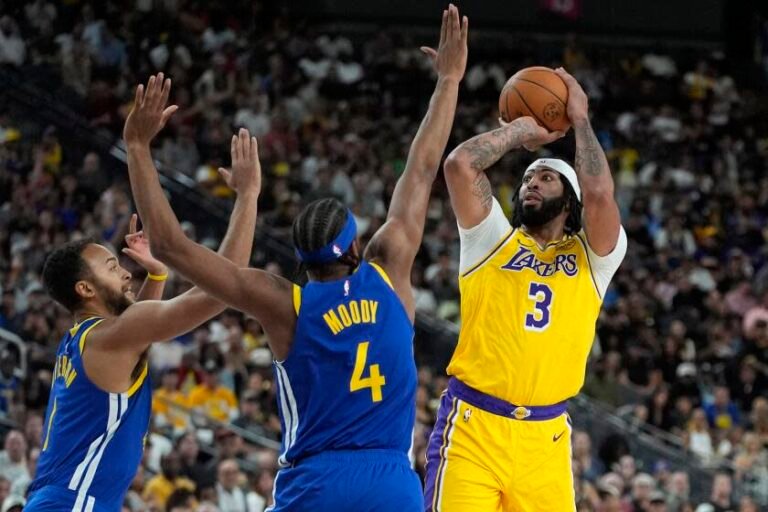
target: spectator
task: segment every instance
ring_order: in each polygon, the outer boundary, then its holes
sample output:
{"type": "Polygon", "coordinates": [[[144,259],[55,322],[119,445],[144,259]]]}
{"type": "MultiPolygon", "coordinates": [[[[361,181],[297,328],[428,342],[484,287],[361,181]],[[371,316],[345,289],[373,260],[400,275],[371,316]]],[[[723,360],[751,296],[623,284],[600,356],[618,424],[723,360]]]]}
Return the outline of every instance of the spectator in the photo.
{"type": "Polygon", "coordinates": [[[714,448],[712,439],[709,429],[705,412],[701,409],[695,409],[692,414],[687,433],[688,448],[705,462],[709,462],[714,454],[714,448]]]}
{"type": "Polygon", "coordinates": [[[24,435],[28,445],[28,449],[36,448],[41,449],[43,440],[43,416],[39,413],[33,410],[27,412],[24,430],[24,435]]]}
{"type": "Polygon", "coordinates": [[[648,511],[652,495],[656,489],[656,483],[652,476],[646,473],[639,473],[634,476],[631,481],[631,495],[630,500],[631,510],[639,512],[648,511]]]}
{"type": "Polygon", "coordinates": [[[725,473],[717,473],[714,478],[711,495],[708,503],[712,508],[712,512],[727,512],[735,510],[736,506],[733,499],[732,492],[733,492],[731,476],[725,473]]]}
{"type": "Polygon", "coordinates": [[[186,489],[192,492],[195,490],[195,484],[190,480],[180,475],[181,471],[181,461],[179,456],[176,452],[172,452],[161,457],[161,473],[150,479],[146,484],[143,495],[143,500],[150,505],[165,510],[165,506],[167,499],[178,489],[186,489]]]}
{"type": "Polygon", "coordinates": [[[6,345],[0,348],[0,417],[5,417],[10,414],[13,406],[19,402],[21,387],[21,381],[16,374],[16,355],[6,345]]]}
{"type": "Polygon", "coordinates": [[[23,497],[15,495],[10,495],[4,499],[2,503],[2,507],[0,508],[0,512],[22,512],[23,509],[26,503],[26,501],[23,497]]]}
{"type": "Polygon", "coordinates": [[[650,494],[647,508],[648,512],[666,512],[669,510],[667,504],[666,499],[663,493],[658,491],[655,491],[650,494]]]}
{"type": "Polygon", "coordinates": [[[7,477],[0,475],[0,504],[4,502],[4,500],[10,496],[11,483],[7,477]]]}
{"type": "Polygon", "coordinates": [[[10,494],[18,496],[27,496],[27,490],[33,479],[37,468],[37,464],[39,457],[41,451],[39,447],[31,447],[27,455],[27,471],[22,475],[12,482],[10,494]]]}
{"type": "Polygon", "coordinates": [[[728,388],[724,386],[716,386],[714,392],[714,399],[712,403],[704,405],[704,410],[707,416],[708,423],[712,428],[716,428],[722,430],[727,430],[740,424],[741,420],[740,413],[737,406],[730,400],[730,392],[728,388]]]}
{"type": "Polygon", "coordinates": [[[172,428],[176,432],[182,432],[186,430],[189,424],[189,420],[188,415],[185,409],[188,407],[186,398],[182,392],[178,391],[178,373],[177,369],[170,369],[165,371],[162,377],[160,389],[154,391],[152,402],[152,411],[155,423],[159,428],[168,427],[172,428]]]}
{"type": "Polygon", "coordinates": [[[8,480],[11,484],[21,477],[28,473],[27,463],[26,458],[27,444],[22,432],[16,430],[12,430],[7,433],[4,443],[4,450],[0,452],[0,475],[8,480]]]}
{"type": "Polygon", "coordinates": [[[219,375],[220,367],[214,360],[208,360],[204,367],[203,378],[203,382],[193,387],[189,393],[187,403],[192,408],[208,417],[218,421],[228,421],[236,417],[238,404],[234,393],[229,389],[221,385],[219,381],[219,375]]]}
{"type": "Polygon", "coordinates": [[[590,482],[595,482],[605,471],[605,467],[599,459],[593,456],[591,446],[591,439],[587,432],[577,430],[572,434],[573,452],[573,458],[579,465],[581,469],[581,474],[583,478],[590,482]]]}
{"type": "Polygon", "coordinates": [[[20,34],[18,24],[8,15],[0,17],[0,64],[10,64],[15,66],[19,66],[24,62],[26,54],[26,45],[20,34]]]}
{"type": "Polygon", "coordinates": [[[225,510],[229,512],[249,512],[248,505],[245,494],[239,485],[241,474],[237,462],[233,459],[226,459],[219,463],[216,489],[218,496],[218,505],[221,510],[225,510]]]}
{"type": "Polygon", "coordinates": [[[194,492],[184,488],[180,488],[173,491],[166,502],[165,509],[168,512],[194,512],[196,503],[194,492]]]}
{"type": "Polygon", "coordinates": [[[21,328],[23,324],[24,318],[23,312],[17,310],[16,303],[16,295],[14,289],[4,289],[2,295],[2,303],[0,306],[0,328],[5,329],[17,334],[21,332],[21,328]]]}
{"type": "Polygon", "coordinates": [[[258,392],[252,391],[246,391],[243,396],[240,402],[240,416],[233,421],[234,425],[255,435],[265,437],[272,437],[265,427],[267,419],[261,408],[261,398],[258,392]]]}

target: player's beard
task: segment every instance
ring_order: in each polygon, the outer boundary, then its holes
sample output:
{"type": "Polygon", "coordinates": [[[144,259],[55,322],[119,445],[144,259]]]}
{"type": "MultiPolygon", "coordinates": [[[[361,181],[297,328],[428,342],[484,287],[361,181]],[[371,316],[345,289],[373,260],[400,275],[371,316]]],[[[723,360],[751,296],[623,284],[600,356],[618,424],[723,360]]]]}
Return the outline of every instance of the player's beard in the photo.
{"type": "Polygon", "coordinates": [[[122,290],[118,291],[113,290],[97,280],[93,281],[105,306],[115,315],[119,315],[135,302],[131,299],[122,290]]]}
{"type": "Polygon", "coordinates": [[[518,206],[521,210],[520,220],[524,226],[533,228],[540,227],[548,223],[562,213],[567,203],[567,198],[565,192],[561,196],[554,198],[546,199],[542,200],[538,206],[534,205],[525,205],[522,201],[518,199],[518,206]]]}

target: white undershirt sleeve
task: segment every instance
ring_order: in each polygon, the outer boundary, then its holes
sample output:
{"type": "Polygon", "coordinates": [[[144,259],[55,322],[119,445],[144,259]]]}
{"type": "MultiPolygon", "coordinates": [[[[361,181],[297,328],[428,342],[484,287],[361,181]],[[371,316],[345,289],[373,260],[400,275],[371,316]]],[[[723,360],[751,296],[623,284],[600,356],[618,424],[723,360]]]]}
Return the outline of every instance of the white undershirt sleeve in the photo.
{"type": "Polygon", "coordinates": [[[627,237],[623,226],[621,226],[618,239],[612,252],[604,256],[598,256],[589,245],[585,234],[584,237],[585,244],[594,279],[600,295],[603,298],[613,276],[619,267],[625,256],[627,251],[627,237]]]}
{"type": "Polygon", "coordinates": [[[511,230],[511,226],[496,198],[493,198],[491,210],[488,216],[476,226],[466,229],[459,226],[460,244],[460,258],[459,273],[462,275],[489,255],[502,239],[511,230]]]}

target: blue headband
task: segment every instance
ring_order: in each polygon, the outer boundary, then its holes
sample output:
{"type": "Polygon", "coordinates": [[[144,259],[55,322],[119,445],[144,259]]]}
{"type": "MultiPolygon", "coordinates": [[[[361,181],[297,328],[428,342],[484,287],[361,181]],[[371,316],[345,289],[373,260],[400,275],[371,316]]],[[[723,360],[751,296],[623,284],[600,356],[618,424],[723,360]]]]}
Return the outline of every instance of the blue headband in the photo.
{"type": "Polygon", "coordinates": [[[349,248],[356,237],[357,233],[357,226],[353,215],[351,211],[347,209],[347,219],[344,226],[336,238],[323,247],[313,251],[302,251],[296,247],[296,254],[300,261],[311,264],[328,263],[336,260],[344,254],[349,248]]]}

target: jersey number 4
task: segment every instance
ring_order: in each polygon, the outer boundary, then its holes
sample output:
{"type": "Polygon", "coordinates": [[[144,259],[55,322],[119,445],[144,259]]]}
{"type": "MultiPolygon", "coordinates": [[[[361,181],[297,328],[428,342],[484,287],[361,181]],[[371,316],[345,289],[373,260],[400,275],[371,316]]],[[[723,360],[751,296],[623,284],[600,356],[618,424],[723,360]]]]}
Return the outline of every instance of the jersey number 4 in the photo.
{"type": "Polygon", "coordinates": [[[525,321],[525,329],[535,331],[543,331],[548,327],[551,319],[550,315],[552,302],[554,294],[549,286],[541,283],[531,282],[529,289],[529,298],[534,301],[534,312],[526,314],[525,321]]]}
{"type": "Polygon", "coordinates": [[[371,397],[373,402],[378,402],[382,401],[382,388],[386,383],[385,377],[380,374],[379,364],[372,364],[368,367],[369,377],[363,377],[367,361],[369,342],[365,341],[358,344],[353,372],[350,382],[350,392],[354,392],[369,388],[371,389],[371,397]]]}

